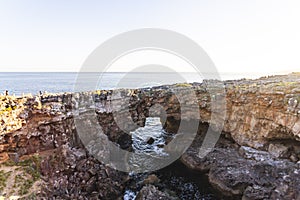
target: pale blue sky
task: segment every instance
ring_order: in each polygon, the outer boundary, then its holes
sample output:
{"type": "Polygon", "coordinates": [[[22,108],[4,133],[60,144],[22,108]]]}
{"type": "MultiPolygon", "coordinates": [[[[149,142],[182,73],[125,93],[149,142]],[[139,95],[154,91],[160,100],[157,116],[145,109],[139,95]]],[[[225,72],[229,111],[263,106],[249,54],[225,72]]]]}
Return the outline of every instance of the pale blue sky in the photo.
{"type": "MultiPolygon", "coordinates": [[[[0,0],[0,71],[78,71],[86,58],[98,45],[113,36],[129,30],[148,27],[169,29],[184,34],[202,46],[212,59],[220,72],[257,72],[300,71],[300,27],[300,0],[254,0],[250,1],[234,0],[225,1],[221,0],[202,1],[198,0],[158,0],[144,1],[138,0],[82,1],[68,0],[64,1],[52,0],[45,1],[31,0],[12,0],[8,1],[0,0]]],[[[126,71],[126,65],[131,66],[131,62],[125,59],[122,69],[115,69],[119,71],[126,71]]],[[[154,62],[159,64],[159,59],[154,62]]]]}

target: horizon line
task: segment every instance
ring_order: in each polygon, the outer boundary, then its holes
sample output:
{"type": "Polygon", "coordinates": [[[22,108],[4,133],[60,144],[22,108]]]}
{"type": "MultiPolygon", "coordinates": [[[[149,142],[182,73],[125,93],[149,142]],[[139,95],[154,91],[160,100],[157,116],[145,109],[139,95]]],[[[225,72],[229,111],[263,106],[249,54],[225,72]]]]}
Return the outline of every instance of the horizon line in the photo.
{"type": "MultiPolygon", "coordinates": [[[[106,72],[92,71],[83,72],[77,71],[0,71],[0,73],[130,73],[130,72],[122,71],[110,71],[106,72]]],[[[218,72],[216,73],[225,74],[287,74],[300,72],[300,70],[296,71],[292,70],[290,71],[286,71],[268,72],[228,72],[218,72]]],[[[169,72],[165,71],[159,72],[160,71],[153,72],[149,71],[145,71],[143,72],[131,72],[132,73],[202,73],[213,74],[217,74],[214,72],[195,72],[191,71],[169,72]]]]}

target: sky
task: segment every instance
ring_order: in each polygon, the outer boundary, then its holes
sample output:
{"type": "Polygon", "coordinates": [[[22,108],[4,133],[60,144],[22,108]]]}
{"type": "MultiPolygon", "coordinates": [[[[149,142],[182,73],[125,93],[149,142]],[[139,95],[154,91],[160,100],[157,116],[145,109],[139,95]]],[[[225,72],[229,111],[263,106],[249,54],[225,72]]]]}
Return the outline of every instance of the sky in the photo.
{"type": "MultiPolygon", "coordinates": [[[[300,71],[300,0],[253,0],[249,1],[233,0],[212,0],[208,1],[200,0],[154,0],[148,1],[132,0],[88,1],[68,0],[64,1],[54,0],[39,1],[35,0],[12,0],[8,1],[0,0],[0,71],[24,72],[31,71],[79,71],[83,63],[93,50],[107,40],[114,36],[127,31],[143,28],[158,28],[171,30],[183,34],[198,43],[207,53],[213,61],[220,72],[225,73],[234,73],[257,72],[267,73],[300,71]]],[[[138,64],[158,64],[165,63],[176,66],[183,71],[187,71],[182,62],[158,52],[140,52],[117,62],[111,71],[127,71],[131,67],[138,64]],[[170,62],[164,62],[167,58],[170,62]]]]}

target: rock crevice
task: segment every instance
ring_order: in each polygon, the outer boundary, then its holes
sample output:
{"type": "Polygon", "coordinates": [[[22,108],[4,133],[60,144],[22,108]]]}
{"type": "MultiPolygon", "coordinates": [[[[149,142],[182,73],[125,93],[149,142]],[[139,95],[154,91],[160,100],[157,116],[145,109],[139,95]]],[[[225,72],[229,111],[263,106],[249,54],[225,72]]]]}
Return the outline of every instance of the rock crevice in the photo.
{"type": "Polygon", "coordinates": [[[300,147],[299,143],[300,137],[300,75],[295,73],[290,75],[266,77],[255,80],[246,80],[220,82],[216,81],[205,81],[201,83],[169,85],[150,88],[134,89],[105,90],[90,92],[55,94],[50,94],[34,97],[20,97],[0,96],[0,157],[2,162],[16,154],[20,157],[40,152],[44,160],[42,164],[41,173],[53,183],[54,187],[48,194],[70,198],[87,195],[93,195],[97,198],[110,198],[119,196],[127,176],[123,173],[112,170],[90,156],[86,151],[77,133],[74,117],[78,117],[87,123],[99,123],[103,131],[111,141],[117,144],[124,149],[131,150],[131,137],[128,132],[144,125],[147,117],[151,116],[160,117],[165,130],[175,134],[178,130],[180,124],[184,124],[184,130],[188,131],[189,125],[195,119],[200,124],[197,137],[193,144],[181,159],[187,166],[202,171],[208,171],[210,181],[219,190],[228,195],[242,196],[246,199],[254,199],[253,194],[258,195],[257,199],[279,198],[283,195],[290,195],[290,200],[299,198],[298,190],[299,180],[296,175],[299,171],[300,147]],[[217,125],[218,120],[224,120],[223,133],[228,139],[220,140],[215,149],[203,159],[197,158],[197,151],[201,143],[203,124],[217,125]],[[211,120],[212,114],[221,115],[225,111],[218,107],[212,109],[212,102],[219,98],[223,98],[224,94],[218,92],[218,88],[210,91],[206,88],[221,84],[225,91],[226,115],[216,121],[211,120]],[[96,115],[95,122],[86,117],[91,114],[96,115]],[[196,98],[190,99],[188,93],[192,91],[196,98]],[[74,189],[77,183],[82,183],[82,187],[74,189]],[[104,189],[109,186],[111,190],[104,189]]]}

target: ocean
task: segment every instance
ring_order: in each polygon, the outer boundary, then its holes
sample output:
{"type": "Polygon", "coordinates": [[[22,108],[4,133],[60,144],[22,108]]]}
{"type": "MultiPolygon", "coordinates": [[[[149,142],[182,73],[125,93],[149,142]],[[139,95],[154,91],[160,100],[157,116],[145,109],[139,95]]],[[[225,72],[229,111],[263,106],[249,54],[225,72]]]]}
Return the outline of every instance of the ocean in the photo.
{"type": "Polygon", "coordinates": [[[2,93],[6,90],[8,90],[10,95],[22,96],[24,94],[28,94],[30,93],[34,95],[40,92],[58,93],[102,89],[129,88],[147,87],[160,85],[186,82],[190,83],[195,82],[201,82],[205,79],[214,79],[229,80],[245,78],[258,78],[264,74],[222,74],[218,77],[211,75],[202,75],[194,73],[182,73],[178,74],[162,73],[130,73],[130,74],[119,72],[110,72],[101,74],[91,73],[81,73],[78,77],[78,73],[74,72],[18,72],[0,72],[0,93],[2,93]]]}

